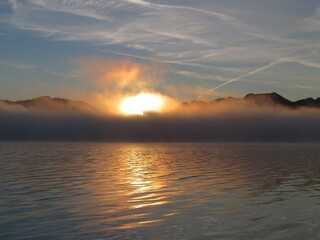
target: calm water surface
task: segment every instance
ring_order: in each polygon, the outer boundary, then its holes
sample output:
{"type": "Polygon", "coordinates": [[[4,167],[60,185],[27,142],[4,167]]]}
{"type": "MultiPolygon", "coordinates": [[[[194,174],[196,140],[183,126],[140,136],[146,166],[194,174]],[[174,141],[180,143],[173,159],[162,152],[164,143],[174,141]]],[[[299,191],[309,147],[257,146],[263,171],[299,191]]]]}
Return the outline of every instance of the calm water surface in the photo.
{"type": "Polygon", "coordinates": [[[320,239],[320,145],[281,145],[183,144],[124,144],[70,143],[0,143],[0,239],[238,239],[320,239]]]}

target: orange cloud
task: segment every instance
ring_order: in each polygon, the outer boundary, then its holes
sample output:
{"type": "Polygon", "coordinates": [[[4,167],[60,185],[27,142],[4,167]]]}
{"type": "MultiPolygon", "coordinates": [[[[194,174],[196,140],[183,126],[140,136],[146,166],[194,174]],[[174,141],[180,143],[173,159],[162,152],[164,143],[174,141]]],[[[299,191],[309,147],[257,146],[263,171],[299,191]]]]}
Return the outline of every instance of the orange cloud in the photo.
{"type": "Polygon", "coordinates": [[[142,72],[142,68],[140,65],[133,63],[126,59],[124,60],[117,61],[113,61],[107,60],[109,61],[103,62],[100,66],[98,65],[97,67],[101,67],[100,71],[101,76],[98,76],[98,82],[101,84],[111,83],[116,84],[118,88],[123,88],[130,85],[131,84],[133,84],[139,80],[139,77],[142,72]]]}
{"type": "Polygon", "coordinates": [[[92,58],[78,59],[76,62],[80,67],[82,72],[86,78],[92,81],[103,89],[109,93],[130,92],[137,92],[141,91],[150,90],[154,88],[158,84],[161,77],[164,72],[164,66],[156,63],[152,63],[145,65],[140,64],[133,62],[128,59],[114,59],[92,58]]]}
{"type": "MultiPolygon", "coordinates": [[[[140,93],[149,93],[158,94],[157,87],[161,82],[162,76],[166,70],[165,65],[154,62],[151,62],[147,64],[141,64],[133,62],[128,59],[114,59],[92,58],[84,58],[76,61],[84,77],[98,87],[96,92],[93,94],[92,101],[96,105],[101,106],[100,109],[106,109],[107,112],[117,113],[119,104],[124,97],[128,97],[136,95],[140,93]]],[[[170,98],[165,96],[167,100],[170,98]]]]}

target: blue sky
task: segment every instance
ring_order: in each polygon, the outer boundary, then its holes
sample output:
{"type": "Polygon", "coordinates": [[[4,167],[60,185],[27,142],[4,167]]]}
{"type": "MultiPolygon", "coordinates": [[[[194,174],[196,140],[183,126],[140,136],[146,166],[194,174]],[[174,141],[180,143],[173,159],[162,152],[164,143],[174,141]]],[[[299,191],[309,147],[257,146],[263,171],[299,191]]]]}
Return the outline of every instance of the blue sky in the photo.
{"type": "Polygon", "coordinates": [[[231,95],[240,97],[250,92],[277,92],[292,100],[307,97],[320,97],[320,0],[196,0],[154,0],[150,1],[136,0],[89,0],[85,1],[73,0],[1,0],[0,8],[0,98],[11,99],[23,99],[46,95],[88,100],[91,93],[102,91],[94,83],[85,80],[75,60],[89,58],[110,59],[127,59],[138,64],[145,65],[156,62],[165,67],[165,73],[160,81],[154,84],[154,90],[183,101],[196,99],[200,96],[207,100],[231,95]]]}

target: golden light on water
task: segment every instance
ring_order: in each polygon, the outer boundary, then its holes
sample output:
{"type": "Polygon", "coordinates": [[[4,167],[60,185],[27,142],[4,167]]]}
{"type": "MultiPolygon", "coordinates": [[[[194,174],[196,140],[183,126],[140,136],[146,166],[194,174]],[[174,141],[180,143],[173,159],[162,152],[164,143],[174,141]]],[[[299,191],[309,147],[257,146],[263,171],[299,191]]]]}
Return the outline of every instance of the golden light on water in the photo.
{"type": "Polygon", "coordinates": [[[122,100],[119,107],[120,111],[124,114],[129,115],[142,115],[147,111],[160,111],[164,104],[164,99],[160,95],[149,93],[140,93],[135,96],[129,97],[128,97],[122,100]]]}

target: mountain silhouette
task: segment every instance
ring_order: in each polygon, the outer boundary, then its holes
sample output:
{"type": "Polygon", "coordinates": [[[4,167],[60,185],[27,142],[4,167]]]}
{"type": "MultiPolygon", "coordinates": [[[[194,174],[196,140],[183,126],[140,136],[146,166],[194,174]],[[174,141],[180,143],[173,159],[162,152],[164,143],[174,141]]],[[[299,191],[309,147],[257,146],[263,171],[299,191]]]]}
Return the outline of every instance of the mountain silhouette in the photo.
{"type": "MultiPolygon", "coordinates": [[[[220,98],[209,102],[203,101],[196,101],[186,102],[181,105],[185,107],[191,106],[196,108],[199,107],[208,107],[222,103],[232,106],[236,106],[244,103],[257,106],[258,107],[272,107],[274,108],[281,107],[294,110],[300,108],[320,108],[320,98],[315,99],[311,98],[302,99],[297,101],[291,101],[274,92],[272,93],[253,94],[253,93],[248,94],[242,98],[232,98],[234,97],[220,98]]],[[[74,113],[97,113],[98,111],[96,108],[84,102],[62,98],[54,98],[47,96],[42,96],[37,98],[26,100],[13,101],[5,100],[0,100],[0,110],[20,110],[32,112],[74,113]]]]}
{"type": "Polygon", "coordinates": [[[240,98],[232,98],[234,97],[220,98],[209,102],[201,101],[197,101],[187,102],[183,104],[187,106],[190,105],[196,106],[194,105],[203,106],[211,106],[212,104],[227,103],[234,104],[247,103],[263,107],[282,107],[290,109],[296,109],[304,107],[311,108],[320,108],[320,98],[315,99],[311,98],[308,98],[295,101],[291,101],[287,99],[275,92],[271,93],[262,93],[258,94],[250,93],[245,96],[246,97],[240,98]]]}
{"type": "Polygon", "coordinates": [[[41,97],[29,100],[17,101],[0,100],[0,141],[97,141],[120,142],[320,142],[320,130],[318,126],[320,121],[320,99],[308,98],[292,102],[276,93],[265,93],[263,94],[249,94],[242,98],[234,98],[230,97],[217,99],[210,102],[198,101],[183,104],[173,112],[163,113],[149,113],[143,116],[134,116],[126,117],[119,115],[101,114],[93,107],[83,102],[59,98],[41,97]],[[318,110],[310,112],[307,108],[318,110]]]}
{"type": "Polygon", "coordinates": [[[0,109],[5,108],[9,110],[26,110],[32,112],[69,112],[73,113],[80,112],[96,112],[97,110],[92,106],[84,102],[80,101],[71,100],[63,98],[54,98],[47,96],[42,96],[37,98],[26,100],[13,101],[5,100],[0,100],[0,109]]]}

